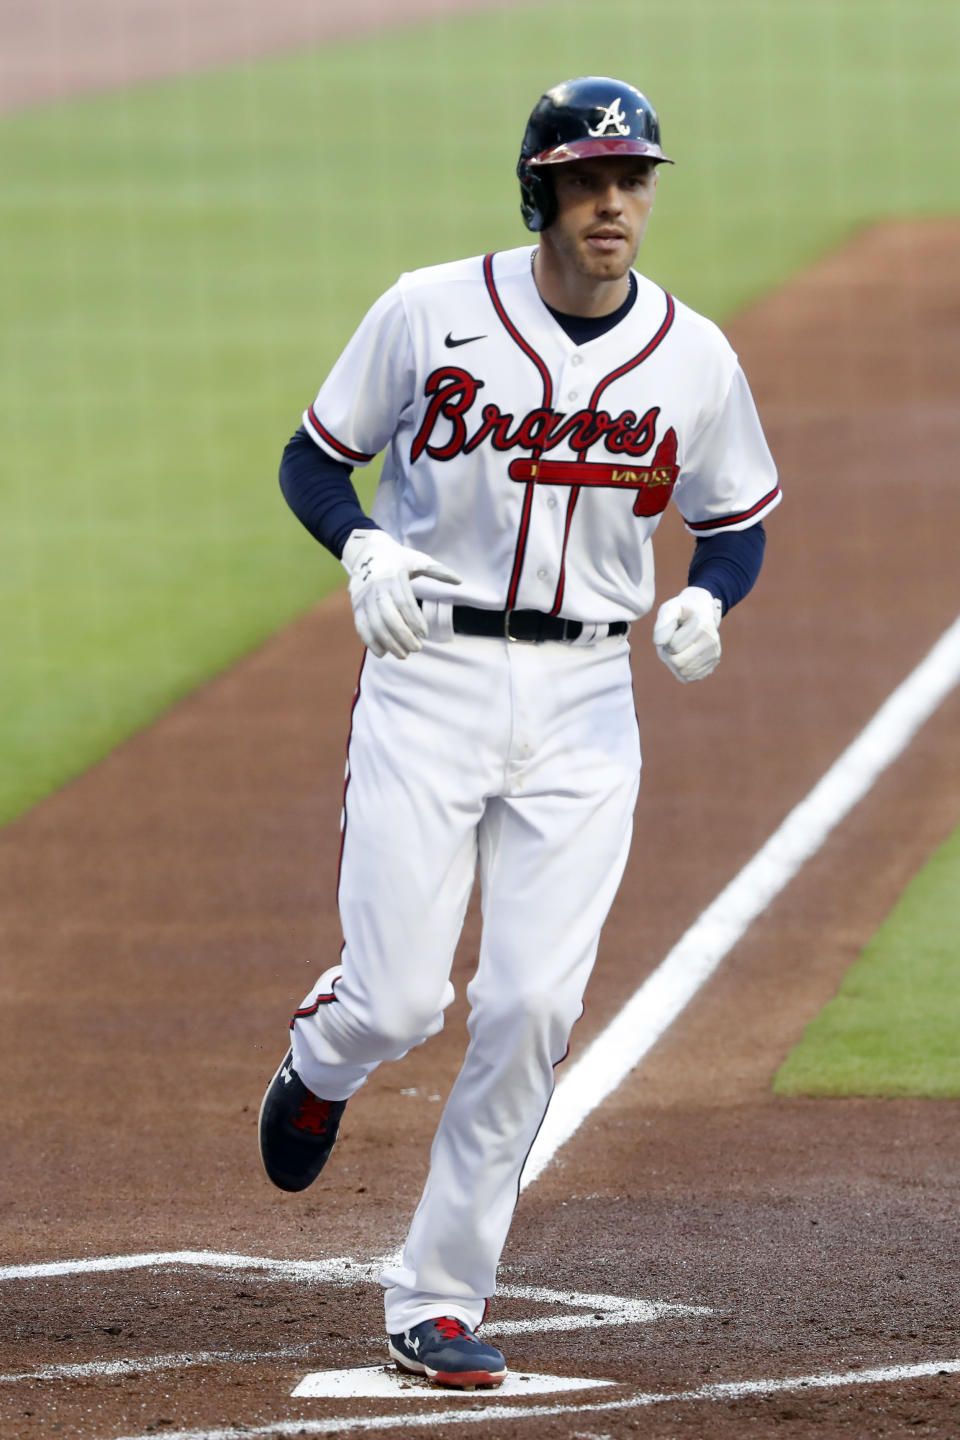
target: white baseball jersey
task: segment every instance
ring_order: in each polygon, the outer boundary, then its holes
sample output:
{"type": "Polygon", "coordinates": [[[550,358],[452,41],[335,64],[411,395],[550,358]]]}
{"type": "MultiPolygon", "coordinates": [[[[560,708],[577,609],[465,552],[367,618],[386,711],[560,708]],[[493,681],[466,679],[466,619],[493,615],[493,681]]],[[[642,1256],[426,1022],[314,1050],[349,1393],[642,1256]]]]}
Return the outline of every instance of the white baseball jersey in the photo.
{"type": "Polygon", "coordinates": [[[717,328],[640,276],[634,306],[605,335],[576,346],[538,297],[526,248],[407,274],[372,307],[304,417],[305,428],[329,456],[360,466],[387,449],[373,517],[396,540],[431,554],[464,577],[457,589],[420,577],[414,583],[430,627],[421,651],[402,661],[389,654],[364,664],[352,717],[338,891],[343,940],[338,963],[323,972],[296,1014],[292,1041],[294,1069],[312,1093],[333,1100],[350,1097],[377,1067],[438,1032],[453,996],[451,966],[477,869],[483,894],[483,929],[476,971],[468,986],[470,1043],[432,1144],[429,1176],[400,1260],[383,1271],[387,1330],[394,1335],[442,1312],[475,1327],[484,1313],[514,1209],[522,1166],[543,1118],[627,857],[641,764],[627,636],[605,626],[642,615],[654,599],[651,538],[671,494],[697,536],[755,523],[779,501],[775,471],[738,360],[717,328]],[[531,609],[585,622],[574,642],[517,643],[455,630],[451,602],[488,609],[531,609]]]}
{"type": "MultiPolygon", "coordinates": [[[[649,610],[655,598],[651,538],[672,495],[689,530],[700,537],[755,524],[781,499],[775,470],[738,357],[717,327],[637,273],[637,299],[624,319],[598,338],[578,346],[566,335],[537,292],[532,273],[533,246],[405,273],[370,309],[303,418],[308,433],[332,457],[359,467],[387,448],[372,516],[395,540],[433,555],[464,577],[455,600],[475,607],[532,609],[586,622],[632,621],[649,610]]],[[[450,601],[450,587],[421,577],[413,587],[420,598],[450,601]]]]}

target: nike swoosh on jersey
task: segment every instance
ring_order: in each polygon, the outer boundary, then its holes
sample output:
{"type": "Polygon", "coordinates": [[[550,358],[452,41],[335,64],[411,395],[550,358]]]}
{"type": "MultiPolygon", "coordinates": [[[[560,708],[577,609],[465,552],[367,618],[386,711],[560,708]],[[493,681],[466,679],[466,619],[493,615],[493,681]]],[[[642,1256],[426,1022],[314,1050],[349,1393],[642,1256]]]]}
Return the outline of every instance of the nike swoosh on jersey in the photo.
{"type": "Polygon", "coordinates": [[[484,335],[480,335],[455,339],[449,331],[444,340],[446,348],[455,348],[462,345],[468,344],[487,337],[484,335]]]}

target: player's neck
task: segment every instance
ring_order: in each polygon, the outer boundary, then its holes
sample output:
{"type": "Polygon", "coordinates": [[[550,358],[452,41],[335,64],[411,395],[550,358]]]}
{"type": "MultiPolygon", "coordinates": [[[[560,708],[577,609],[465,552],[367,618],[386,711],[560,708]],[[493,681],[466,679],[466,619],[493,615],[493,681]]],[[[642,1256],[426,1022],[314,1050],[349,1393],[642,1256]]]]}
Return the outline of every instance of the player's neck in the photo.
{"type": "Polygon", "coordinates": [[[549,248],[541,245],[535,253],[533,263],[533,277],[538,291],[544,303],[563,314],[589,318],[599,318],[612,313],[624,303],[630,292],[630,271],[617,280],[599,279],[582,274],[561,263],[549,248]]]}

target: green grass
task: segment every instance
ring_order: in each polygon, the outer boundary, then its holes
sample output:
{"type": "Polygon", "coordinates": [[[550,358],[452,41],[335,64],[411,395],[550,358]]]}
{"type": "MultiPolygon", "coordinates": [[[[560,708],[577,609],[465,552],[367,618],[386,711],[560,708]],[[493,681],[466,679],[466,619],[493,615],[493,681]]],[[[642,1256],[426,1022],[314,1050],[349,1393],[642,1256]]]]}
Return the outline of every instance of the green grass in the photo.
{"type": "Polygon", "coordinates": [[[775,1077],[774,1090],[781,1095],[835,1095],[960,1097],[960,833],[959,829],[911,883],[887,920],[848,973],[837,995],[807,1028],[802,1039],[775,1077]]]}
{"type": "Polygon", "coordinates": [[[948,0],[592,1],[591,5],[521,6],[10,116],[0,124],[0,820],[7,821],[262,640],[341,580],[341,569],[301,532],[280,501],[275,479],[278,452],[363,310],[401,269],[523,242],[513,170],[525,116],[542,88],[567,74],[616,71],[639,80],[660,107],[667,149],[680,163],[664,177],[643,266],[690,303],[721,319],[875,217],[960,209],[954,106],[960,8],[948,0]]]}

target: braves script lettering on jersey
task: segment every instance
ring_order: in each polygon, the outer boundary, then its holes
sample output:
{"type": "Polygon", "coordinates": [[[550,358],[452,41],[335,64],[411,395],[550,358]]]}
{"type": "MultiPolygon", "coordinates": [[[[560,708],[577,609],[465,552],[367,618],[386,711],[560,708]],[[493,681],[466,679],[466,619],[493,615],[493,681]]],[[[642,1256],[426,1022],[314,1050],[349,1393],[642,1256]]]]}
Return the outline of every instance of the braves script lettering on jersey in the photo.
{"type": "MultiPolygon", "coordinates": [[[[463,579],[455,601],[480,607],[536,609],[592,623],[636,619],[648,611],[655,597],[651,537],[672,495],[692,533],[709,534],[762,519],[780,500],[775,471],[737,356],[717,328],[639,274],[637,298],[625,321],[592,343],[577,348],[551,316],[533,283],[530,247],[407,274],[373,306],[303,418],[306,429],[331,456],[360,466],[387,449],[372,518],[402,543],[443,558],[463,579]],[[481,335],[470,348],[470,364],[452,364],[444,345],[445,319],[455,313],[462,334],[481,335]]],[[[421,578],[413,588],[424,599],[450,601],[450,587],[421,578]]]]}
{"type": "MultiPolygon", "coordinates": [[[[359,629],[380,638],[364,662],[352,717],[338,895],[344,947],[293,1017],[293,1090],[275,1079],[264,1101],[260,1145],[269,1174],[286,1188],[302,1188],[326,1161],[336,1130],[323,1111],[324,1134],[312,1149],[291,1106],[307,1091],[331,1104],[348,1100],[382,1061],[397,1058],[438,1031],[454,994],[449,976],[475,874],[481,875],[484,924],[476,971],[468,986],[470,1044],[433,1140],[428,1180],[399,1261],[383,1273],[392,1356],[410,1361],[412,1329],[440,1324],[444,1373],[502,1379],[502,1356],[460,1332],[481,1320],[512,1218],[522,1166],[545,1113],[626,860],[641,767],[627,630],[654,602],[652,537],[671,498],[695,537],[754,527],[780,500],[775,471],[739,361],[718,329],[630,268],[663,155],[650,103],[624,83],[588,78],[547,93],[563,124],[530,147],[531,165],[576,162],[563,186],[522,178],[525,217],[543,243],[407,273],[371,307],[302,419],[322,455],[355,467],[385,451],[371,529],[355,529],[343,552],[359,629]],[[560,318],[549,297],[559,278],[584,307],[560,318]],[[506,612],[522,612],[530,643],[517,642],[506,612]]],[[[658,647],[680,679],[697,679],[717,664],[719,599],[699,581],[660,609],[658,647]]]]}

